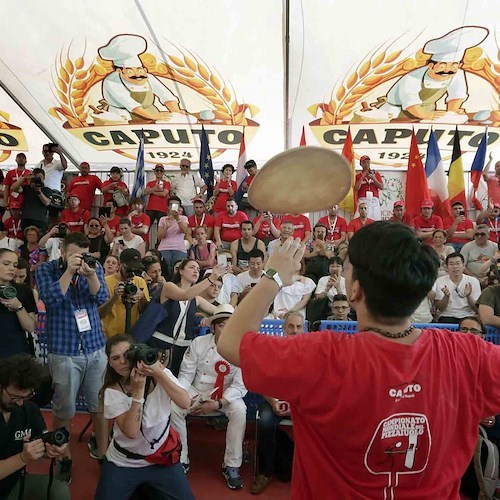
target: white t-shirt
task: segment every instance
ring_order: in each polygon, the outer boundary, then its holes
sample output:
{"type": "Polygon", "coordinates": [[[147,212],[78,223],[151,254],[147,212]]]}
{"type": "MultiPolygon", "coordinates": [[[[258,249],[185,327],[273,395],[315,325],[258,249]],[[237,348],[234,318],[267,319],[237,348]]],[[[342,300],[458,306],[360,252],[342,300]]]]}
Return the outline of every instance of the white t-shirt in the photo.
{"type": "MultiPolygon", "coordinates": [[[[333,297],[337,294],[346,294],[345,277],[341,276],[338,284],[338,288],[331,287],[327,294],[330,301],[333,301],[333,297]]],[[[328,280],[331,276],[325,276],[320,278],[316,287],[315,293],[316,295],[325,292],[328,280]]]]}
{"type": "MultiPolygon", "coordinates": [[[[134,235],[134,236],[130,241],[126,241],[121,235],[114,238],[111,248],[112,252],[116,244],[117,245],[119,240],[123,240],[125,245],[125,248],[130,248],[137,249],[144,241],[142,237],[138,235],[134,235]]],[[[118,249],[118,256],[120,256],[122,249],[118,249]]]]}
{"type": "Polygon", "coordinates": [[[475,304],[481,294],[481,290],[479,280],[473,276],[463,275],[459,284],[455,285],[448,275],[437,279],[432,290],[436,293],[435,300],[441,300],[444,295],[442,288],[447,286],[450,293],[450,297],[447,308],[441,312],[443,316],[450,316],[456,318],[462,318],[475,314],[475,312],[470,306],[467,298],[464,293],[464,287],[469,282],[472,286],[471,298],[475,304]]]}
{"type": "MultiPolygon", "coordinates": [[[[312,279],[306,277],[302,277],[301,280],[296,282],[291,285],[283,287],[278,293],[274,300],[274,306],[273,306],[275,315],[279,315],[288,311],[301,301],[303,296],[311,293],[315,290],[316,285],[312,279]]],[[[305,319],[306,316],[306,308],[304,307],[298,312],[302,314],[305,319]]]]}
{"type": "MultiPolygon", "coordinates": [[[[168,437],[169,429],[165,430],[171,411],[171,399],[158,383],[152,392],[147,396],[142,417],[142,429],[144,437],[140,431],[136,438],[131,439],[123,434],[115,421],[113,428],[113,438],[120,446],[129,451],[146,456],[157,450],[168,437]],[[150,444],[154,439],[160,439],[152,451],[150,444]]],[[[104,395],[104,418],[109,419],[114,419],[129,410],[132,404],[132,397],[128,396],[120,390],[106,388],[104,395]]],[[[129,459],[118,451],[111,442],[106,453],[107,460],[118,466],[136,468],[154,465],[144,460],[129,459]]],[[[165,368],[164,372],[177,386],[182,387],[169,369],[165,368]]]]}
{"type": "Polygon", "coordinates": [[[58,260],[61,256],[60,249],[62,245],[62,239],[57,237],[50,237],[46,243],[45,248],[48,254],[48,261],[58,260]]]}
{"type": "Polygon", "coordinates": [[[230,304],[231,294],[235,292],[238,293],[239,286],[238,283],[237,278],[233,273],[228,273],[223,276],[222,281],[223,281],[223,285],[218,296],[216,300],[219,304],[230,304]]]}
{"type": "Polygon", "coordinates": [[[410,318],[413,323],[432,323],[433,317],[431,311],[431,307],[432,305],[430,299],[426,296],[423,301],[419,305],[410,318]]]}
{"type": "Polygon", "coordinates": [[[0,240],[0,249],[8,249],[15,252],[22,243],[21,241],[13,238],[5,237],[1,239],[0,240]]]}
{"type": "Polygon", "coordinates": [[[262,273],[259,277],[255,278],[252,278],[248,270],[237,275],[237,285],[238,283],[237,291],[238,293],[242,293],[245,287],[249,285],[254,284],[259,282],[262,276],[262,273]]]}
{"type": "Polygon", "coordinates": [[[481,277],[486,275],[486,272],[481,273],[480,270],[484,263],[491,259],[496,252],[498,247],[497,244],[492,241],[488,240],[485,247],[478,246],[475,241],[469,242],[464,245],[463,246],[460,252],[464,258],[466,267],[475,275],[481,277]]]}
{"type": "Polygon", "coordinates": [[[43,160],[37,165],[45,171],[45,176],[44,185],[49,188],[58,191],[62,191],[61,183],[64,173],[64,169],[60,161],[54,158],[50,164],[44,164],[43,160]]]}

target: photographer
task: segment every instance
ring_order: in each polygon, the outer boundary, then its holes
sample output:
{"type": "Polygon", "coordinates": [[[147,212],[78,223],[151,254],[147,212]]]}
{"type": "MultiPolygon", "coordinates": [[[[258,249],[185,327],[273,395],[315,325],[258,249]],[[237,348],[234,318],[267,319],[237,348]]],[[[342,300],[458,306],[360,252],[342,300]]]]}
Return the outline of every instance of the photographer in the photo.
{"type": "Polygon", "coordinates": [[[30,353],[30,347],[27,341],[26,332],[31,332],[35,330],[36,324],[36,315],[37,309],[32,290],[28,285],[14,283],[15,272],[18,261],[16,253],[6,249],[0,249],[0,323],[2,326],[2,331],[0,345],[0,358],[4,358],[19,353],[30,353]]]}
{"type": "Polygon", "coordinates": [[[149,294],[147,285],[145,280],[141,277],[144,267],[141,261],[141,254],[135,249],[126,249],[121,252],[120,259],[120,267],[116,274],[104,278],[108,289],[110,298],[107,302],[100,306],[99,310],[99,314],[102,320],[103,329],[107,338],[127,330],[127,326],[130,328],[135,324],[140,314],[146,307],[149,301],[149,294]],[[126,305],[130,307],[130,325],[126,325],[126,305]]]}
{"type": "Polygon", "coordinates": [[[62,222],[58,224],[53,226],[39,241],[40,249],[45,250],[48,255],[48,261],[58,260],[61,256],[60,250],[62,243],[62,239],[68,234],[69,230],[68,225],[62,222]]]}
{"type": "Polygon", "coordinates": [[[134,339],[127,335],[119,334],[108,340],[106,346],[108,361],[102,392],[104,401],[104,414],[107,419],[114,419],[113,439],[107,451],[95,497],[98,500],[112,500],[129,498],[138,486],[144,483],[154,488],[155,492],[153,498],[186,500],[194,498],[180,463],[179,437],[170,425],[171,402],[184,409],[189,408],[190,400],[189,396],[169,370],[163,366],[151,352],[141,353],[141,344],[134,346],[134,339]]]}
{"type": "Polygon", "coordinates": [[[23,192],[22,211],[22,217],[21,221],[23,229],[29,226],[33,225],[39,228],[42,233],[46,231],[48,220],[48,206],[52,203],[50,199],[52,192],[44,183],[45,179],[45,171],[41,168],[34,168],[32,173],[20,178],[11,185],[11,192],[23,192]],[[28,181],[28,185],[23,184],[28,181]]]}
{"type": "MultiPolygon", "coordinates": [[[[70,430],[79,388],[83,389],[86,402],[94,424],[100,454],[103,455],[107,446],[107,431],[102,415],[98,413],[98,394],[102,384],[102,378],[106,365],[106,357],[104,351],[105,340],[97,308],[108,299],[102,267],[89,253],[89,240],[85,235],[76,232],[67,234],[62,243],[60,260],[43,263],[36,269],[36,280],[41,299],[46,306],[46,326],[48,346],[48,364],[53,380],[54,396],[52,401],[53,421],[56,428],[63,426],[70,430]]],[[[59,477],[69,481],[71,477],[71,461],[68,447],[64,459],[59,462],[59,477]]]]}
{"type": "Polygon", "coordinates": [[[53,441],[51,434],[46,432],[46,426],[39,408],[29,400],[34,396],[38,383],[46,378],[46,369],[28,355],[17,355],[1,361],[0,370],[0,410],[3,417],[0,421],[0,483],[0,498],[11,500],[22,498],[33,500],[41,500],[47,498],[47,490],[50,485],[50,498],[54,500],[63,500],[71,498],[67,484],[56,479],[51,484],[49,475],[29,474],[24,471],[26,466],[41,459],[42,457],[51,459],[62,455],[67,445],[56,446],[47,441],[53,441]]]}
{"type": "MultiPolygon", "coordinates": [[[[45,177],[45,184],[48,189],[60,192],[62,191],[61,183],[63,174],[67,167],[67,162],[58,144],[53,143],[43,144],[42,152],[44,157],[37,166],[38,168],[43,169],[45,177]],[[59,160],[54,158],[54,152],[59,156],[59,160]]],[[[35,172],[36,168],[32,171],[35,172]]]]}

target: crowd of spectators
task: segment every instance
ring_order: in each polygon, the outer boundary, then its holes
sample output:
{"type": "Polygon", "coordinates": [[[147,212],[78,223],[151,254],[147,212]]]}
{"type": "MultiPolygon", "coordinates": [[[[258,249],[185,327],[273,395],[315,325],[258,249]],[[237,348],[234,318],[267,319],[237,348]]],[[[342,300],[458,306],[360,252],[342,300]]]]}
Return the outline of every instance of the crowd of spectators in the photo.
{"type": "MultiPolygon", "coordinates": [[[[5,212],[0,227],[0,312],[9,330],[0,343],[0,357],[5,358],[21,353],[32,354],[37,312],[45,315],[49,366],[54,393],[52,400],[53,426],[70,428],[78,391],[82,387],[95,429],[90,445],[91,456],[128,468],[131,457],[119,461],[120,447],[134,446],[141,440],[127,415],[133,408],[142,419],[148,412],[141,406],[148,394],[142,379],[151,378],[164,392],[157,399],[162,406],[168,398],[169,425],[179,432],[183,448],[179,458],[185,474],[190,469],[187,442],[186,415],[222,415],[228,418],[223,474],[230,489],[243,487],[240,473],[246,410],[243,400],[246,390],[238,368],[226,362],[216,351],[217,340],[225,321],[260,279],[268,256],[289,237],[299,238],[306,246],[299,279],[278,292],[267,318],[284,320],[284,335],[302,333],[306,319],[313,331],[321,320],[350,321],[357,319],[350,307],[343,276],[351,237],[364,226],[380,219],[379,191],[385,188],[381,175],[371,169],[368,156],[361,157],[362,172],[356,177],[357,211],[349,221],[339,215],[337,205],[318,218],[313,214],[256,212],[245,198],[238,206],[233,165],[225,164],[210,200],[205,197],[206,186],[186,158],[180,161],[180,172],[169,181],[161,164],[154,167],[154,179],[146,184],[146,199],[131,198],[120,167],[112,167],[105,183],[92,173],[89,163],[80,164],[80,173],[65,188],[61,183],[67,164],[59,147],[49,144],[43,148],[44,160],[31,171],[26,168],[26,155],[16,155],[17,168],[7,172],[3,180],[5,212]],[[138,327],[142,318],[154,305],[162,304],[167,314],[155,323],[147,344],[169,354],[166,363],[170,369],[136,367],[130,387],[121,386],[127,351],[134,339],[122,336],[138,327]],[[104,417],[115,421],[116,447],[110,452],[108,423],[104,417]],[[11,285],[16,289],[16,298],[2,296],[2,288],[11,285]],[[196,337],[200,325],[211,329],[211,335],[196,337]],[[98,190],[104,195],[101,208],[93,205],[98,190]],[[101,392],[106,365],[110,378],[101,392]],[[66,203],[58,208],[59,196],[65,196],[66,203]]],[[[500,256],[497,227],[500,216],[500,201],[491,200],[489,207],[471,222],[461,202],[453,204],[453,216],[444,220],[433,212],[432,200],[423,200],[419,217],[408,217],[403,200],[397,200],[390,220],[411,227],[424,244],[433,246],[441,261],[437,282],[411,318],[417,322],[457,323],[477,314],[486,325],[500,327],[500,256]]],[[[294,448],[277,428],[281,419],[290,417],[289,406],[268,394],[260,408],[258,466],[251,493],[262,493],[273,476],[290,477],[279,450],[294,448]]],[[[60,450],[57,477],[69,482],[72,465],[70,446],[60,450]]],[[[258,171],[254,160],[248,161],[246,189],[258,171]]],[[[118,471],[109,465],[102,473],[118,479],[118,471]]],[[[99,497],[110,497],[101,479],[99,497]]],[[[180,491],[189,492],[189,486],[183,485],[180,491]]]]}

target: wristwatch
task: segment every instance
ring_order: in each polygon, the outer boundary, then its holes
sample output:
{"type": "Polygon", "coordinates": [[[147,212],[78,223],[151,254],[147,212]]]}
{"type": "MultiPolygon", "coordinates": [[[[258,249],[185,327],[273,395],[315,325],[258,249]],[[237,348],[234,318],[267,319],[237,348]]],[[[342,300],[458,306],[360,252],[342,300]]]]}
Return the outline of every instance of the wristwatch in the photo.
{"type": "Polygon", "coordinates": [[[18,312],[21,311],[24,307],[25,306],[21,304],[18,308],[12,309],[10,310],[14,312],[18,312]]]}
{"type": "Polygon", "coordinates": [[[132,397],[132,402],[135,402],[139,404],[144,404],[145,400],[145,398],[143,397],[139,399],[133,398],[132,397]]]}
{"type": "Polygon", "coordinates": [[[223,404],[221,400],[219,400],[217,401],[218,405],[218,410],[221,410],[223,406],[223,404]]]}
{"type": "Polygon", "coordinates": [[[269,268],[263,272],[263,276],[264,276],[275,281],[278,285],[280,289],[283,288],[283,283],[277,271],[271,268],[269,268]]]}

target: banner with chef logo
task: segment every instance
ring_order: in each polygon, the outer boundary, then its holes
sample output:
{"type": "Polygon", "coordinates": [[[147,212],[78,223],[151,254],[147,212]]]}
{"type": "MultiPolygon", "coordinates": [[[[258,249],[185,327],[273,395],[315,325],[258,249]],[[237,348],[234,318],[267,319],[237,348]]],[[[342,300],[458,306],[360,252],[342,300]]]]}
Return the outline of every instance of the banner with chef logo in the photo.
{"type": "MultiPolygon", "coordinates": [[[[444,160],[450,159],[455,128],[460,130],[462,151],[472,159],[487,126],[489,151],[500,148],[500,66],[497,27],[493,24],[500,14],[500,6],[492,1],[491,9],[473,5],[463,5],[463,11],[452,2],[440,4],[439,9],[428,0],[401,3],[393,0],[379,4],[363,1],[343,6],[342,17],[356,22],[335,23],[336,29],[319,33],[319,38],[314,43],[315,52],[321,44],[328,53],[319,66],[308,45],[302,46],[296,36],[292,41],[292,60],[303,54],[300,82],[295,99],[295,115],[292,121],[292,136],[297,144],[304,121],[309,125],[308,145],[314,142],[340,152],[350,127],[356,158],[368,153],[373,163],[380,169],[407,166],[411,134],[415,130],[423,158],[432,127],[444,160]]],[[[314,24],[338,13],[334,4],[324,5],[320,13],[315,2],[306,0],[303,6],[304,36],[312,33],[314,24]]],[[[471,163],[465,159],[464,165],[467,170],[471,163]]],[[[293,15],[302,16],[297,8],[293,15]]]]}

